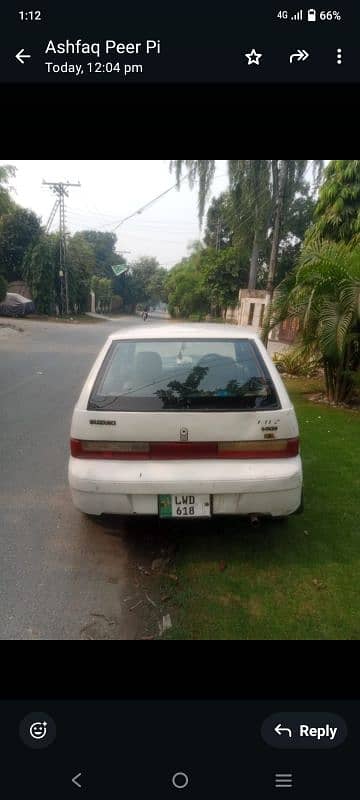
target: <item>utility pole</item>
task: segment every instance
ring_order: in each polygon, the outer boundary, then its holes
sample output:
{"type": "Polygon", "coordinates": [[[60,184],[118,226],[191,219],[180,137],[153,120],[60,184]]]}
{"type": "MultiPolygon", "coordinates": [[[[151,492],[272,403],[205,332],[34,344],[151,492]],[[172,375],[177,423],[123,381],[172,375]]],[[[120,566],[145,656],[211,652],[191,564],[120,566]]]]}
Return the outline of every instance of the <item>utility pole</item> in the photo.
{"type": "Polygon", "coordinates": [[[59,238],[60,242],[59,249],[59,270],[61,293],[61,315],[66,307],[66,314],[69,314],[68,272],[66,261],[66,240],[65,217],[65,206],[64,197],[69,195],[67,189],[70,187],[80,187],[80,182],[74,184],[67,181],[66,183],[60,182],[48,182],[43,180],[42,183],[49,186],[56,195],[56,200],[48,221],[45,232],[49,231],[57,210],[59,209],[59,238]]]}

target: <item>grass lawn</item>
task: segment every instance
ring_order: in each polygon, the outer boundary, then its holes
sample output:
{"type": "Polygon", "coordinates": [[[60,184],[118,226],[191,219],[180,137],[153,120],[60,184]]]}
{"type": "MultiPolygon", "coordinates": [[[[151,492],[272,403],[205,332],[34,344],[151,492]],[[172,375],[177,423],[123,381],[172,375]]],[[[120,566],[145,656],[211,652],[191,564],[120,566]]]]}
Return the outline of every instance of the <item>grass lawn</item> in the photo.
{"type": "Polygon", "coordinates": [[[360,639],[360,413],[309,401],[307,394],[322,389],[317,381],[289,379],[287,386],[296,407],[299,422],[304,473],[304,514],[290,517],[285,523],[266,521],[258,528],[251,528],[248,522],[229,518],[191,524],[172,522],[170,532],[178,545],[174,569],[178,577],[177,584],[169,577],[161,577],[161,593],[169,597],[167,607],[173,626],[164,638],[185,639],[360,639]]]}

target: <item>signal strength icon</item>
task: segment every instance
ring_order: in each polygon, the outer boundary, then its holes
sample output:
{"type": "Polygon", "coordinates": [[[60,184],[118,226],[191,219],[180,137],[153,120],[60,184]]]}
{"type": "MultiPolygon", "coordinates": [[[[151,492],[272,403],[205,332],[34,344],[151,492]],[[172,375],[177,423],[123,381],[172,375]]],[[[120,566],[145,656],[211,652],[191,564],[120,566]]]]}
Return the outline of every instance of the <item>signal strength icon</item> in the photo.
{"type": "Polygon", "coordinates": [[[291,21],[302,21],[303,17],[303,13],[302,9],[300,10],[290,17],[291,21]]]}

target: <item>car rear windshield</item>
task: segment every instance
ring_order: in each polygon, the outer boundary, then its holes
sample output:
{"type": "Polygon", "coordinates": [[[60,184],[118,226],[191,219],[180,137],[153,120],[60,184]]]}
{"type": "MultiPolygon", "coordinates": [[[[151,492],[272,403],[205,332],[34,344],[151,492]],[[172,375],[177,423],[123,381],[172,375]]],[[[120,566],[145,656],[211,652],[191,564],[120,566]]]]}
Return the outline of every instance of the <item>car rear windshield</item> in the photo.
{"type": "Polygon", "coordinates": [[[89,409],[133,411],[181,410],[188,409],[196,411],[269,409],[279,407],[279,402],[270,376],[255,341],[248,339],[171,339],[152,340],[114,341],[97,376],[88,404],[89,409]]]}

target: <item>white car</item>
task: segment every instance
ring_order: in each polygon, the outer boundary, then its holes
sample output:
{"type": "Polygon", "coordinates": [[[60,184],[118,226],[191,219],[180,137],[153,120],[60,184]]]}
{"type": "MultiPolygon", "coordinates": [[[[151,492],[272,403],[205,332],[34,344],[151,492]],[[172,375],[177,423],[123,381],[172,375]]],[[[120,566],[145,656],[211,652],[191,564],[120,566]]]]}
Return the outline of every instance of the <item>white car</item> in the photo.
{"type": "Polygon", "coordinates": [[[278,372],[259,338],[247,330],[236,326],[212,324],[173,324],[157,326],[133,326],[112,334],[99,354],[81,392],[73,414],[71,429],[71,454],[68,473],[73,501],[76,507],[87,514],[156,515],[163,517],[209,517],[213,515],[246,515],[256,524],[261,516],[285,517],[302,510],[302,465],[299,450],[299,431],[294,409],[278,372]]]}

